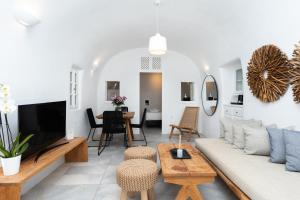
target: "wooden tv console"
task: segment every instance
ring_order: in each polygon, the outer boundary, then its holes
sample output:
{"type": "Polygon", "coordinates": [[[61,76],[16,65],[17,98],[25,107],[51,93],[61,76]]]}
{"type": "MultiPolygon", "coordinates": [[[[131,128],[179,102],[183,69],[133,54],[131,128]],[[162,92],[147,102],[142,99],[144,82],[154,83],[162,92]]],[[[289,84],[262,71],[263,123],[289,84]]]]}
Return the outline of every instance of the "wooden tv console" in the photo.
{"type": "Polygon", "coordinates": [[[88,162],[88,147],[86,139],[87,138],[79,137],[68,141],[70,143],[58,147],[51,150],[41,156],[37,162],[34,162],[35,157],[22,161],[19,173],[15,175],[9,176],[3,176],[2,168],[0,168],[0,200],[20,200],[21,196],[21,188],[23,183],[54,162],[63,156],[65,156],[65,162],[88,162]]]}

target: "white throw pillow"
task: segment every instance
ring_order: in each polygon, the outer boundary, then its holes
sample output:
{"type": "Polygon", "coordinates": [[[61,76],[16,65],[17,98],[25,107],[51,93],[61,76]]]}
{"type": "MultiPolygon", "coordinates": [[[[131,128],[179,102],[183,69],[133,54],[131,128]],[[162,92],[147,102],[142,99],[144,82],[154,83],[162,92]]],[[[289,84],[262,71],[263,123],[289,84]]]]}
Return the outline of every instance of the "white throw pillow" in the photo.
{"type": "Polygon", "coordinates": [[[221,121],[223,125],[224,129],[224,135],[225,139],[227,142],[232,144],[233,142],[233,127],[234,121],[232,119],[228,118],[222,118],[221,121]]]}
{"type": "Polygon", "coordinates": [[[246,154],[261,155],[267,156],[270,155],[270,145],[269,136],[267,131],[265,127],[256,128],[248,127],[243,127],[243,128],[245,135],[245,146],[244,151],[246,154]]]}
{"type": "Polygon", "coordinates": [[[225,136],[225,130],[224,126],[222,122],[222,120],[220,120],[220,138],[224,138],[225,136]]]}
{"type": "Polygon", "coordinates": [[[261,121],[251,120],[243,120],[238,123],[235,123],[233,126],[233,142],[234,146],[240,149],[243,149],[245,145],[245,136],[243,128],[245,127],[249,127],[258,128],[262,126],[262,122],[261,121]]]}

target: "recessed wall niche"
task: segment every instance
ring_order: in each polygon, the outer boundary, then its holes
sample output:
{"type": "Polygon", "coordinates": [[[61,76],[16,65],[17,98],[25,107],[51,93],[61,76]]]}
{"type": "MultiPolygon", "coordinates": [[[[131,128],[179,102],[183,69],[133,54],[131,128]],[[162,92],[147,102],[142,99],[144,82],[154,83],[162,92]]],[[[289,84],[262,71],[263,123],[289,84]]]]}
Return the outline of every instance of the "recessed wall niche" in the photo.
{"type": "Polygon", "coordinates": [[[106,84],[106,99],[107,101],[111,101],[113,97],[121,95],[120,94],[120,82],[118,81],[107,81],[106,84]]]}
{"type": "Polygon", "coordinates": [[[181,101],[193,101],[194,99],[194,83],[192,82],[181,82],[181,101]]]}
{"type": "Polygon", "coordinates": [[[244,73],[242,68],[242,64],[240,58],[236,58],[226,63],[219,68],[220,72],[220,92],[222,111],[222,116],[241,119],[243,118],[243,103],[244,77],[244,73]]]}

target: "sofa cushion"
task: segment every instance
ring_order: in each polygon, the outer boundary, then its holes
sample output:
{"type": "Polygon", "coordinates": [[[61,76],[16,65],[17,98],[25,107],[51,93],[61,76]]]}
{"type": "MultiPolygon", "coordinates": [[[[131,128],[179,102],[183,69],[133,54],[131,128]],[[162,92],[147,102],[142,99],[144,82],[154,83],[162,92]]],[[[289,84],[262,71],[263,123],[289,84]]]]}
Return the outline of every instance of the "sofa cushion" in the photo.
{"type": "Polygon", "coordinates": [[[284,130],[284,138],[286,150],[286,169],[289,171],[293,171],[300,172],[300,132],[296,131],[284,130]]]}
{"type": "Polygon", "coordinates": [[[245,140],[244,127],[251,127],[256,128],[261,127],[262,124],[261,121],[249,120],[242,120],[244,121],[240,121],[237,123],[233,124],[233,143],[235,147],[242,149],[245,147],[245,140]]]}
{"type": "Polygon", "coordinates": [[[196,140],[196,147],[202,152],[232,181],[253,200],[282,200],[286,199],[293,200],[300,200],[300,192],[299,188],[300,182],[300,173],[285,171],[285,164],[276,164],[269,162],[269,156],[264,156],[248,155],[244,154],[243,150],[234,148],[223,140],[221,139],[213,139],[201,138],[196,140]]]}
{"type": "Polygon", "coordinates": [[[245,127],[243,128],[245,135],[245,146],[244,151],[246,154],[259,155],[270,155],[270,147],[269,136],[267,131],[265,127],[253,128],[249,127],[245,127]]]}
{"type": "Polygon", "coordinates": [[[224,138],[225,136],[225,130],[224,125],[220,119],[220,138],[224,138]]]}
{"type": "Polygon", "coordinates": [[[228,118],[222,118],[221,121],[222,125],[224,129],[224,136],[225,140],[229,143],[233,143],[233,127],[234,121],[232,119],[228,118]]]}
{"type": "MultiPolygon", "coordinates": [[[[223,127],[223,131],[225,139],[228,143],[233,144],[234,140],[234,131],[233,126],[236,125],[242,125],[251,123],[260,124],[261,126],[261,121],[257,121],[250,119],[252,120],[239,120],[235,119],[235,120],[225,117],[221,119],[221,131],[223,127]]],[[[222,135],[222,132],[221,133],[222,135]]]]}
{"type": "Polygon", "coordinates": [[[285,144],[284,140],[284,136],[283,129],[271,128],[267,128],[268,134],[269,134],[270,146],[270,161],[274,163],[280,163],[282,164],[286,162],[285,144]]]}

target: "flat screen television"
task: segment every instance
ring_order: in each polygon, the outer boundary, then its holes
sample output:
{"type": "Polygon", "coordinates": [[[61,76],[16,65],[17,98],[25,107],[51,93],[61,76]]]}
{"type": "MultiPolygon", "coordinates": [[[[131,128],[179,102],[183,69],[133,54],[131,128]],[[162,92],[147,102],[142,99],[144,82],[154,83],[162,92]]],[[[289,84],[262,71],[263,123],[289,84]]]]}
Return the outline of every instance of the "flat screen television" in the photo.
{"type": "Polygon", "coordinates": [[[57,102],[53,102],[36,104],[24,105],[18,105],[18,117],[19,131],[21,134],[21,139],[22,139],[31,134],[35,135],[30,139],[29,143],[29,147],[27,151],[22,155],[22,159],[24,159],[43,150],[52,144],[65,137],[66,133],[66,101],[61,101],[57,102]]]}

